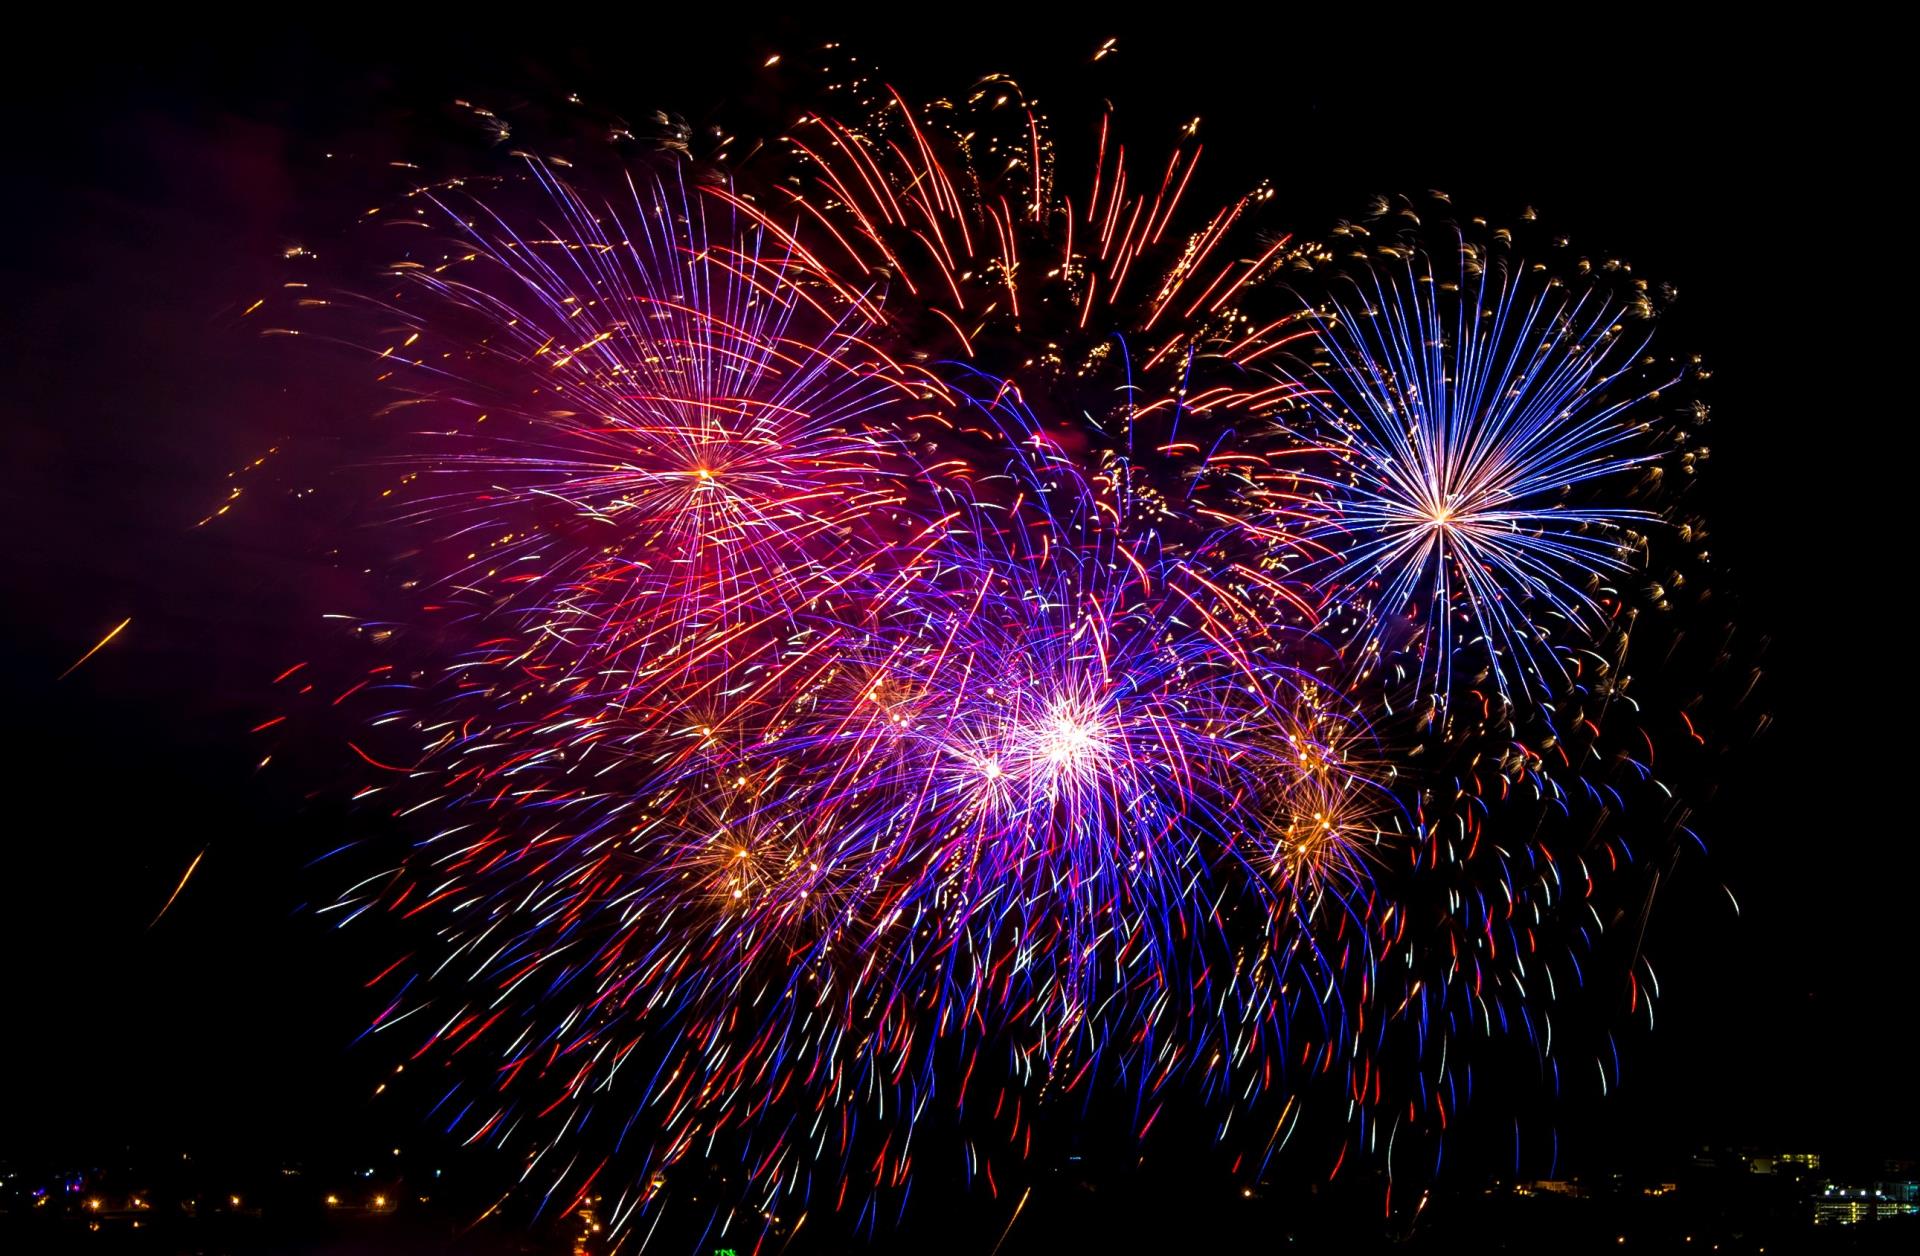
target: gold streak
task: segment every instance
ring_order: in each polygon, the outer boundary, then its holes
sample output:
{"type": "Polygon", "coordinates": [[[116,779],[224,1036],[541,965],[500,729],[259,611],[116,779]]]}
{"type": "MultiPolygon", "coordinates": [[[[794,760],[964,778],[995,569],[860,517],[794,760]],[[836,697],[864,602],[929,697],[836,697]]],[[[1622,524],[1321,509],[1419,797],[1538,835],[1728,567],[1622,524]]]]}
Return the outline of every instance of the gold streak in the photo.
{"type": "Polygon", "coordinates": [[[1031,1192],[1030,1186],[1024,1190],[1021,1198],[1010,1218],[1006,1228],[988,1256],[996,1256],[1010,1234],[1031,1192]]]}
{"type": "Polygon", "coordinates": [[[113,629],[93,647],[56,679],[63,680],[96,654],[116,637],[123,630],[132,622],[130,616],[113,629]]]}
{"type": "Polygon", "coordinates": [[[203,848],[191,862],[174,890],[147,928],[152,929],[171,907],[182,891],[203,858],[207,848],[203,848]]]}

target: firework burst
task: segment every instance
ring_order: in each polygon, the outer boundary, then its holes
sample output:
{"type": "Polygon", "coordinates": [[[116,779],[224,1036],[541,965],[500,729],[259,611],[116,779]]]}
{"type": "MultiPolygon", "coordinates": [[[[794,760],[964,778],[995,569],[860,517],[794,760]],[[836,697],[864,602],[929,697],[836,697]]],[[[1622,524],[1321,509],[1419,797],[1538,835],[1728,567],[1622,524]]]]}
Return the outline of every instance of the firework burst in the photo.
{"type": "Polygon", "coordinates": [[[1609,610],[1590,589],[1632,570],[1641,535],[1659,517],[1603,490],[1661,456],[1646,439],[1650,404],[1679,374],[1649,380],[1645,351],[1649,335],[1635,311],[1590,285],[1581,290],[1530,275],[1506,258],[1470,267],[1464,247],[1452,264],[1419,253],[1371,267],[1318,310],[1320,363],[1300,376],[1302,404],[1285,423],[1287,435],[1328,455],[1326,468],[1298,470],[1280,509],[1263,521],[1271,538],[1298,551],[1292,574],[1315,585],[1336,617],[1353,610],[1364,624],[1362,653],[1372,665],[1397,630],[1415,637],[1416,683],[1448,691],[1460,649],[1470,649],[1501,691],[1551,692],[1568,674],[1557,653],[1605,623],[1609,610]]]}
{"type": "Polygon", "coordinates": [[[1311,1098],[1332,1096],[1339,1165],[1357,1147],[1397,1172],[1459,1119],[1472,1062],[1516,1042],[1558,1086],[1557,1012],[1606,950],[1596,902],[1685,830],[1626,684],[1635,592],[1660,516],[1667,370],[1648,350],[1650,302],[1579,275],[1563,281],[1459,236],[1352,256],[1260,225],[1271,189],[1192,213],[1193,135],[1142,175],[1105,117],[1091,130],[1088,190],[1058,172],[1052,126],[1007,79],[924,109],[861,81],[802,118],[766,176],[719,177],[688,162],[628,179],[604,205],[540,162],[487,187],[436,185],[408,197],[407,224],[444,242],[389,270],[380,356],[421,428],[396,524],[414,534],[438,633],[410,666],[376,668],[383,756],[358,748],[410,844],[334,905],[343,920],[382,910],[424,934],[421,962],[384,974],[381,1021],[451,1067],[434,1111],[459,1138],[521,1150],[542,1198],[558,1208],[610,1189],[615,1229],[707,1189],[728,1216],[773,1234],[810,1210],[846,1210],[869,1228],[930,1157],[997,1192],[1022,1160],[1048,1155],[1041,1115],[1114,1101],[1142,1141],[1168,1109],[1202,1112],[1250,1182],[1300,1133],[1311,1098]]]}

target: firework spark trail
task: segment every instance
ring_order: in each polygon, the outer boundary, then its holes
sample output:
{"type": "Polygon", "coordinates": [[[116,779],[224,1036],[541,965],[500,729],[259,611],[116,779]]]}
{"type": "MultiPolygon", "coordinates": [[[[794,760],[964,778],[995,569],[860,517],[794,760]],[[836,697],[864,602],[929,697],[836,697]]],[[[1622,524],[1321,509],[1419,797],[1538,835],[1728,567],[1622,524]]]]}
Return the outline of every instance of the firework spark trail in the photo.
{"type": "Polygon", "coordinates": [[[207,852],[204,847],[190,862],[177,884],[153,919],[149,922],[148,929],[152,929],[166,915],[185,888],[207,852]]]}
{"type": "Polygon", "coordinates": [[[132,621],[130,616],[112,629],[97,643],[55,679],[62,681],[72,674],[118,636],[132,621]]]}

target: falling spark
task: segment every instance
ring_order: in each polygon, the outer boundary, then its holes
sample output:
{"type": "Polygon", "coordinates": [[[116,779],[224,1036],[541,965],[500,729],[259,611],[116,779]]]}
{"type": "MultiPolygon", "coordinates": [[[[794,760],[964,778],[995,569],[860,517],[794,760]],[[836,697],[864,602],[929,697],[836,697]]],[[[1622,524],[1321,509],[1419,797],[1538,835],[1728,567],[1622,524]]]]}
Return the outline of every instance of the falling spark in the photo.
{"type": "Polygon", "coordinates": [[[124,630],[131,622],[131,617],[128,617],[110,631],[94,646],[77,660],[56,679],[64,680],[102,649],[124,630]]]}
{"type": "Polygon", "coordinates": [[[153,928],[172,906],[203,859],[207,848],[203,848],[192,860],[163,906],[150,923],[148,929],[153,928]]]}

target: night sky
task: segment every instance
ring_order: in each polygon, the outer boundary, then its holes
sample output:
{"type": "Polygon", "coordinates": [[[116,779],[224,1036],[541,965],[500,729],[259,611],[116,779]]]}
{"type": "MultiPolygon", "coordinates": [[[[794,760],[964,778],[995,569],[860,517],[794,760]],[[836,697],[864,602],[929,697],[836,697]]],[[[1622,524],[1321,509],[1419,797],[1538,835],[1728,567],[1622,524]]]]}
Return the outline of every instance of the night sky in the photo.
{"type": "Polygon", "coordinates": [[[1912,1077],[1914,823],[1907,812],[1906,562],[1879,553],[1904,441],[1881,434],[1906,414],[1881,402],[1906,362],[1868,347],[1884,293],[1907,285],[1896,225],[1892,89],[1869,63],[1845,73],[1824,36],[1743,31],[1707,36],[1604,17],[1559,32],[1335,18],[1246,26],[1228,39],[1175,24],[954,22],[926,35],[869,24],[765,25],[682,12],[668,21],[530,31],[471,18],[434,27],[333,23],[223,30],[217,43],[168,32],[82,30],[12,51],[9,73],[0,384],[6,755],[4,954],[11,974],[0,1053],[0,1155],[76,1152],[133,1141],[303,1149],[351,1142],[394,1114],[368,1114],[364,1099],[384,1059],[347,1048],[367,1019],[368,953],[301,910],[336,888],[301,865],[336,842],[339,811],[285,773],[256,774],[252,726],[274,715],[266,682],[314,648],[316,619],[364,593],[325,558],[329,528],[352,522],[323,499],[302,528],[253,526],[244,507],[214,528],[192,526],[227,494],[229,473],[278,444],[290,464],[327,467],[379,402],[365,378],[261,339],[239,313],[281,281],[287,247],[325,248],[378,193],[367,170],[440,151],[456,96],[511,114],[517,102],[576,90],[615,114],[769,109],[762,61],[831,36],[852,41],[909,93],[958,90],[986,71],[1011,70],[1068,131],[1107,93],[1137,135],[1203,116],[1212,177],[1234,185],[1273,175],[1291,226],[1310,234],[1383,192],[1446,189],[1461,212],[1511,217],[1530,205],[1583,246],[1623,256],[1682,295],[1662,335],[1705,355],[1714,370],[1708,500],[1719,579],[1743,651],[1763,669],[1773,729],[1738,750],[1696,825],[1712,847],[1663,889],[1647,944],[1664,984],[1657,1034],[1634,1039],[1623,1090],[1562,1136],[1571,1164],[1609,1165],[1711,1142],[1911,1154],[1920,1147],[1920,1104],[1912,1077]],[[54,678],[127,616],[126,633],[66,680],[54,678]],[[206,860],[165,919],[147,926],[200,850],[206,860]],[[1093,79],[1088,56],[1111,35],[1120,57],[1093,79]]]}

